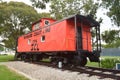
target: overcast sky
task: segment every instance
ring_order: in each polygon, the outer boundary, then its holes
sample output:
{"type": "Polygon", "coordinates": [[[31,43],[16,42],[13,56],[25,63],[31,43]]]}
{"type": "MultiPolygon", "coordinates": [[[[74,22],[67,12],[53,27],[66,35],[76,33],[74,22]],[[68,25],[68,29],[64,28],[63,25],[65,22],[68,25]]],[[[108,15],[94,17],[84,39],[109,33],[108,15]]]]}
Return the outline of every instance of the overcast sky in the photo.
{"type": "MultiPolygon", "coordinates": [[[[103,14],[103,13],[107,11],[108,10],[103,9],[99,9],[97,13],[97,17],[99,18],[102,17],[103,21],[103,23],[101,25],[101,32],[103,32],[105,30],[114,29],[118,29],[114,24],[113,26],[109,17],[103,14]]],[[[27,4],[31,5],[31,4],[30,0],[2,0],[5,1],[9,1],[7,2],[12,1],[23,2],[27,4]]],[[[50,9],[48,5],[46,9],[47,10],[43,10],[37,9],[38,12],[49,12],[49,8],[50,9]]]]}

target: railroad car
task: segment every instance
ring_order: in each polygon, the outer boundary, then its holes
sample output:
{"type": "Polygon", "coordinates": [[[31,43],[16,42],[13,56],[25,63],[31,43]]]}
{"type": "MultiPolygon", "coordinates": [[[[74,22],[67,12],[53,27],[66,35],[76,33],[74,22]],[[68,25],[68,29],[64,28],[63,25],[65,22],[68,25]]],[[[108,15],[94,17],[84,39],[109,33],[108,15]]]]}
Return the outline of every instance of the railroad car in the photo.
{"type": "Polygon", "coordinates": [[[101,49],[100,32],[100,26],[98,22],[94,20],[91,16],[84,16],[77,14],[66,17],[65,17],[66,18],[57,21],[53,19],[49,18],[42,18],[36,22],[32,24],[32,30],[31,32],[26,34],[19,37],[18,36],[16,52],[15,57],[16,59],[20,59],[26,61],[37,61],[41,60],[45,58],[49,58],[51,62],[52,63],[56,63],[56,64],[60,61],[64,64],[73,64],[81,66],[85,66],[87,62],[87,56],[91,62],[99,62],[99,58],[101,49]],[[92,30],[94,27],[94,37],[93,39],[92,37],[92,30]],[[93,51],[93,44],[95,45],[95,49],[93,51]],[[92,40],[92,39],[96,40],[95,41],[94,43],[92,40]]]}

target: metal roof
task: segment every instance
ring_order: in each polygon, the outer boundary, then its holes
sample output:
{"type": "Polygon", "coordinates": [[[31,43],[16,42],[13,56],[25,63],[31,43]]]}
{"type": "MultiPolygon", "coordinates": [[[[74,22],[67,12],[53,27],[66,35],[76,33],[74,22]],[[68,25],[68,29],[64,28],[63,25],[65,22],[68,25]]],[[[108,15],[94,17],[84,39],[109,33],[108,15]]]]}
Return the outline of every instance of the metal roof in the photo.
{"type": "MultiPolygon", "coordinates": [[[[100,24],[94,19],[89,15],[87,16],[80,15],[78,14],[74,14],[76,15],[72,15],[68,17],[66,17],[63,19],[62,20],[68,19],[72,19],[72,18],[76,17],[77,21],[86,22],[84,23],[89,23],[91,27],[100,26],[100,24]]],[[[61,21],[61,20],[60,19],[60,21],[61,21]]]]}
{"type": "MultiPolygon", "coordinates": [[[[64,20],[70,19],[74,19],[76,16],[77,21],[78,21],[82,22],[86,24],[87,23],[88,25],[89,23],[91,27],[101,26],[100,25],[95,19],[94,20],[91,16],[87,15],[89,16],[78,15],[80,14],[73,14],[75,15],[71,15],[62,19],[57,21],[52,24],[51,25],[55,24],[64,20]]],[[[39,22],[40,20],[41,22],[41,19],[37,21],[32,24],[33,25],[39,22]]],[[[46,26],[45,25],[45,27],[46,27],[46,26]]]]}

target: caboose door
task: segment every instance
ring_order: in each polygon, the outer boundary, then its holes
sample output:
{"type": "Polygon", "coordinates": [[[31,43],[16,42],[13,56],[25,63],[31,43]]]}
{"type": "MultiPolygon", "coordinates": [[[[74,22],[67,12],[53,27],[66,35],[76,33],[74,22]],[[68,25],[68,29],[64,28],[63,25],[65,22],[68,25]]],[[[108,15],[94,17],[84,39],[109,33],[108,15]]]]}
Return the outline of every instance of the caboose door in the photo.
{"type": "Polygon", "coordinates": [[[90,27],[86,26],[85,25],[82,29],[82,49],[86,51],[91,51],[92,49],[92,48],[91,45],[92,47],[91,40],[91,36],[90,27]]]}
{"type": "Polygon", "coordinates": [[[82,49],[82,31],[80,26],[78,26],[77,29],[77,49],[80,50],[82,49]]]}

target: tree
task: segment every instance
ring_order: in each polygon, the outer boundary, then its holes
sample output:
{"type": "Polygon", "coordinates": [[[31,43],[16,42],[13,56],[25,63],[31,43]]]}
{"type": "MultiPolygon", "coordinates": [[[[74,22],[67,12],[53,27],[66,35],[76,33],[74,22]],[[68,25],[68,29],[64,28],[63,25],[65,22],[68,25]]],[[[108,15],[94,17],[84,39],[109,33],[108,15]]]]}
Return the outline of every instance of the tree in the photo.
{"type": "Polygon", "coordinates": [[[95,16],[93,16],[95,19],[96,15],[95,17],[96,12],[99,7],[99,3],[95,3],[94,0],[41,0],[43,1],[37,0],[31,0],[34,7],[41,8],[41,9],[45,9],[48,2],[50,3],[51,10],[50,11],[51,15],[54,17],[56,18],[54,19],[60,19],[64,17],[66,17],[70,15],[77,14],[77,13],[80,14],[86,15],[90,14],[95,16]]]}
{"type": "Polygon", "coordinates": [[[0,45],[0,51],[4,51],[4,47],[0,45]]]}
{"type": "Polygon", "coordinates": [[[103,45],[103,47],[108,48],[115,48],[120,47],[120,37],[119,33],[120,35],[120,30],[112,30],[108,31],[109,30],[105,31],[101,34],[102,36],[102,40],[107,44],[103,45]]]}
{"type": "Polygon", "coordinates": [[[46,7],[46,3],[47,3],[51,0],[41,0],[43,1],[37,0],[29,0],[31,1],[33,6],[38,8],[45,9],[46,7]]]}
{"type": "Polygon", "coordinates": [[[102,0],[102,7],[103,5],[106,9],[110,9],[109,10],[107,13],[107,14],[111,19],[117,26],[120,26],[120,0],[102,0]]]}
{"type": "Polygon", "coordinates": [[[7,3],[5,2],[1,2],[0,5],[0,36],[2,36],[3,40],[2,42],[6,45],[4,46],[11,49],[14,49],[16,45],[17,36],[18,38],[21,35],[26,33],[27,30],[28,32],[31,28],[32,21],[33,22],[39,19],[39,18],[38,14],[36,10],[34,10],[34,8],[21,2],[11,2],[7,3]]]}
{"type": "Polygon", "coordinates": [[[43,13],[39,13],[40,18],[52,18],[50,13],[46,13],[44,11],[43,13]]]}
{"type": "Polygon", "coordinates": [[[51,10],[50,11],[52,15],[54,15],[56,19],[60,19],[66,17],[70,15],[77,14],[77,13],[80,14],[85,15],[89,15],[90,14],[95,16],[92,17],[97,17],[95,15],[98,8],[99,6],[99,4],[94,2],[94,0],[51,0],[51,6],[50,4],[51,10]]]}

